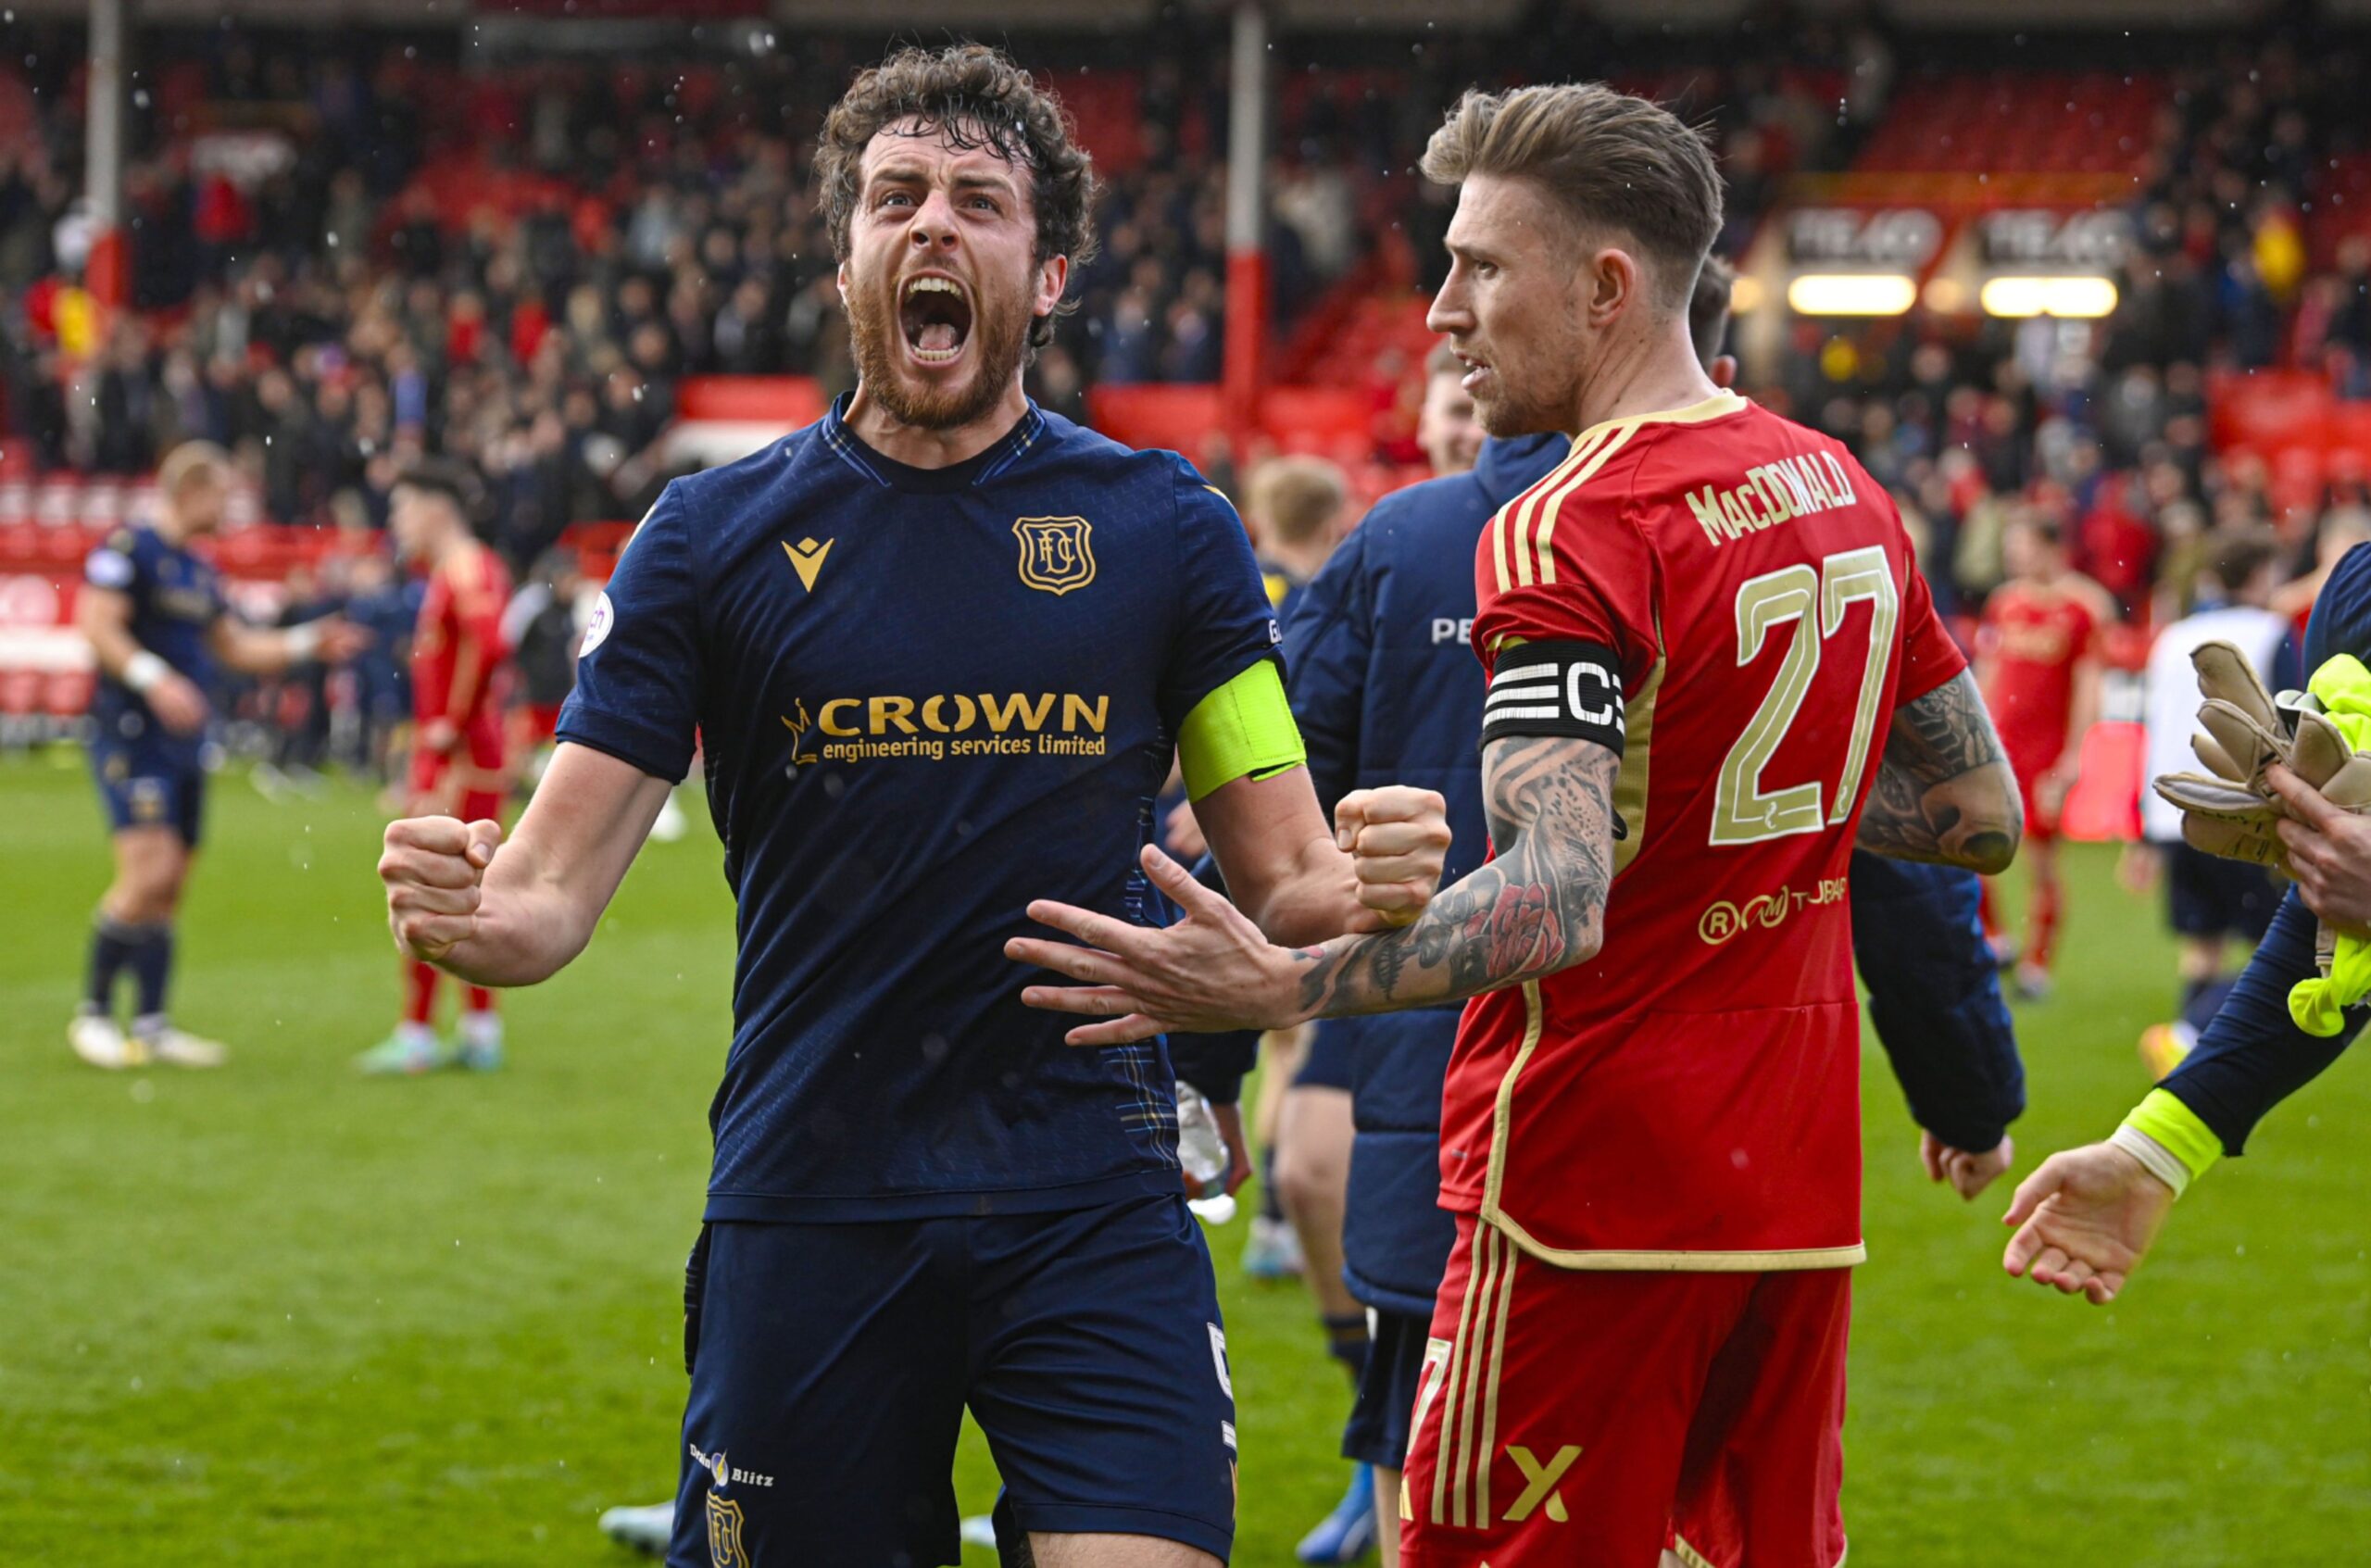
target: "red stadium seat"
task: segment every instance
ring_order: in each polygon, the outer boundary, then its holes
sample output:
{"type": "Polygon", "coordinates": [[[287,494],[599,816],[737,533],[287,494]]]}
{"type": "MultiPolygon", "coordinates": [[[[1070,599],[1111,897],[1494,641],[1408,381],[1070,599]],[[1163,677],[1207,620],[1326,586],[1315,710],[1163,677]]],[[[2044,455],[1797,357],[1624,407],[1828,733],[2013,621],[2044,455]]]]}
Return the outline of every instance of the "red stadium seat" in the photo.
{"type": "Polygon", "coordinates": [[[1096,429],[1126,445],[1165,447],[1190,453],[1198,450],[1210,434],[1226,428],[1221,388],[1207,384],[1147,383],[1133,385],[1095,387],[1089,394],[1090,421],[1096,429]]]}

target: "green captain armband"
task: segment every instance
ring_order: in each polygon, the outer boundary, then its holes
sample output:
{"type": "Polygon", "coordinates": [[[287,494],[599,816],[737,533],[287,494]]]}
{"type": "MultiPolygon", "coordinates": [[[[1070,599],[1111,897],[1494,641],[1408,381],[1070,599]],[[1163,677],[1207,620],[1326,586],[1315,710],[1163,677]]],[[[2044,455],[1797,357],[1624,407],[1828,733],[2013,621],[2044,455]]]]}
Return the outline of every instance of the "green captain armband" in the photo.
{"type": "Polygon", "coordinates": [[[1240,777],[1266,778],[1305,763],[1306,753],[1286,696],[1276,661],[1264,657],[1203,697],[1187,715],[1179,733],[1178,751],[1188,799],[1197,800],[1240,777]]]}
{"type": "Polygon", "coordinates": [[[2182,1100],[2163,1088],[2152,1089],[2126,1119],[2110,1141],[2131,1154],[2180,1195],[2190,1182],[2212,1167],[2224,1155],[2220,1138],[2182,1100]]]}

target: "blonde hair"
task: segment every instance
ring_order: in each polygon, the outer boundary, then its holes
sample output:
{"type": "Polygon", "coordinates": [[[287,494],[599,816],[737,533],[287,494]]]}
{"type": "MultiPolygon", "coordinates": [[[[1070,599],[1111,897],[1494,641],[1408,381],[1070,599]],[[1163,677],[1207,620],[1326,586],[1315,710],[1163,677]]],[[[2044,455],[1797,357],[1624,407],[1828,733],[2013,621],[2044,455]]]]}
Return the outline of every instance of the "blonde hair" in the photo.
{"type": "Polygon", "coordinates": [[[1652,266],[1655,302],[1668,312],[1683,309],[1723,221],[1723,185],[1703,137],[1661,106],[1596,82],[1521,87],[1495,94],[1468,90],[1429,140],[1420,169],[1434,182],[1454,185],[1478,173],[1535,180],[1584,229],[1612,228],[1633,239],[1652,266]]]}
{"type": "Polygon", "coordinates": [[[217,483],[228,483],[232,472],[232,460],[227,451],[214,443],[202,440],[191,440],[173,447],[159,463],[157,474],[158,491],[168,498],[175,497],[196,477],[210,471],[217,483]]]}
{"type": "Polygon", "coordinates": [[[1282,544],[1299,545],[1320,537],[1336,519],[1347,502],[1349,484],[1341,470],[1332,463],[1311,456],[1276,458],[1260,466],[1252,475],[1248,492],[1252,514],[1267,536],[1282,544]]]}

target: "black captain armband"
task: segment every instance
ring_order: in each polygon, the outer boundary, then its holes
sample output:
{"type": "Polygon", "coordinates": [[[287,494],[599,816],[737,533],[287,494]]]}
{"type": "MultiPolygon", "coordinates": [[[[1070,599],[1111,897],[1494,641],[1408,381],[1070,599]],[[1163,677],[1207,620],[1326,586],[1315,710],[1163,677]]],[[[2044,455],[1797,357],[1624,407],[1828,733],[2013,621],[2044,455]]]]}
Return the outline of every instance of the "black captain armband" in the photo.
{"type": "Polygon", "coordinates": [[[1481,745],[1513,736],[1569,736],[1595,741],[1621,756],[1625,746],[1625,727],[1621,663],[1614,651],[1598,644],[1575,641],[1524,642],[1501,649],[1488,687],[1481,732],[1481,745]]]}

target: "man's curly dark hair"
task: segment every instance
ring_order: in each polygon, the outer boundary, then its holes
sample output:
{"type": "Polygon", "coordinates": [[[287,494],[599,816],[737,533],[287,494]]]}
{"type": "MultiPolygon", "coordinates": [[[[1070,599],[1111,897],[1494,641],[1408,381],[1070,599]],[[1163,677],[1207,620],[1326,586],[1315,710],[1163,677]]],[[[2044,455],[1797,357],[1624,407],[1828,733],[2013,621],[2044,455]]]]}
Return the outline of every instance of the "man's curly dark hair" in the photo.
{"type": "MultiPolygon", "coordinates": [[[[826,118],[813,160],[836,257],[845,260],[860,185],[860,166],[865,148],[884,127],[910,118],[963,150],[985,146],[1032,172],[1038,261],[1065,255],[1074,270],[1092,260],[1097,249],[1090,213],[1098,188],[1090,157],[1073,141],[1073,125],[1060,102],[998,49],[969,43],[939,49],[904,48],[859,76],[826,118]]],[[[1076,307],[1067,300],[1031,323],[1029,341],[1033,349],[1051,342],[1055,318],[1076,307]]]]}

